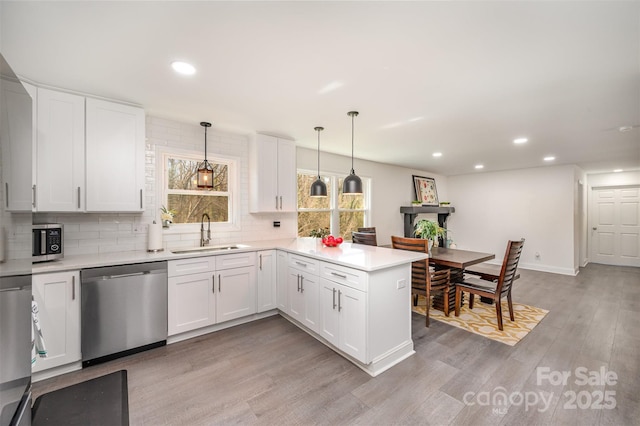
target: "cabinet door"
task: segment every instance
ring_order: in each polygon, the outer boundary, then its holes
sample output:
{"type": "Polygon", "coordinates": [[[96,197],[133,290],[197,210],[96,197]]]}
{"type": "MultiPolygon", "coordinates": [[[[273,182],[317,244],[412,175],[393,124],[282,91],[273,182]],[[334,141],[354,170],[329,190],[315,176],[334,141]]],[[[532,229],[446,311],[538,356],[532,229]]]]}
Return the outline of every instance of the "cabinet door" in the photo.
{"type": "Polygon", "coordinates": [[[303,312],[304,313],[302,323],[314,332],[319,332],[319,278],[318,276],[305,273],[301,273],[301,281],[300,283],[302,296],[304,305],[303,312]]]}
{"type": "Polygon", "coordinates": [[[258,252],[257,290],[257,313],[268,311],[277,307],[276,298],[277,279],[276,258],[276,250],[270,250],[258,252]]]}
{"type": "Polygon", "coordinates": [[[296,157],[296,145],[294,141],[278,139],[278,166],[277,170],[278,176],[278,211],[293,212],[297,211],[297,180],[296,157]]]}
{"type": "Polygon", "coordinates": [[[336,347],[338,347],[340,343],[340,314],[338,310],[338,290],[336,284],[326,279],[320,279],[320,317],[319,334],[336,347]]]}
{"type": "Polygon", "coordinates": [[[338,346],[341,350],[362,362],[367,363],[366,345],[367,341],[366,314],[366,293],[341,285],[335,285],[338,289],[338,310],[340,314],[340,343],[338,346]]]}
{"type": "Polygon", "coordinates": [[[277,251],[277,280],[276,288],[277,294],[276,298],[277,308],[286,314],[290,314],[289,310],[288,285],[288,256],[286,252],[281,251],[277,251]]]}
{"type": "Polygon", "coordinates": [[[301,271],[294,268],[288,268],[287,278],[288,298],[288,313],[292,317],[300,322],[303,322],[304,314],[304,308],[305,308],[303,296],[300,290],[301,271]]]}
{"type": "Polygon", "coordinates": [[[8,211],[23,211],[30,212],[32,208],[32,166],[33,160],[32,155],[33,151],[36,96],[36,87],[23,83],[2,80],[2,92],[0,96],[0,120],[3,124],[0,128],[0,137],[3,141],[2,148],[2,177],[4,182],[5,206],[8,211]]]}
{"type": "Polygon", "coordinates": [[[278,175],[277,171],[278,163],[278,140],[274,137],[259,134],[251,141],[250,164],[250,210],[252,213],[259,212],[274,212],[278,211],[278,175]]]}
{"type": "Polygon", "coordinates": [[[218,323],[253,314],[256,312],[256,286],[255,267],[251,267],[237,268],[219,271],[216,273],[217,285],[217,321],[218,323]]]}
{"type": "Polygon", "coordinates": [[[141,108],[88,98],[86,102],[86,179],[87,185],[86,210],[98,212],[130,212],[143,211],[143,201],[145,154],[145,123],[144,110],[141,108]]]}
{"type": "Polygon", "coordinates": [[[63,365],[81,360],[80,307],[81,303],[79,271],[36,275],[32,276],[33,290],[33,296],[38,305],[39,313],[39,320],[47,352],[47,358],[37,357],[36,361],[32,368],[33,372],[41,371],[46,369],[63,365]]]}
{"type": "Polygon", "coordinates": [[[216,320],[215,287],[214,288],[213,272],[200,273],[173,277],[168,278],[168,333],[170,336],[210,325],[215,324],[216,320]]]}
{"type": "Polygon", "coordinates": [[[36,193],[36,211],[65,212],[84,211],[85,179],[84,169],[85,165],[85,116],[84,112],[85,104],[85,97],[39,88],[37,88],[37,117],[36,162],[35,166],[37,170],[36,193]]]}

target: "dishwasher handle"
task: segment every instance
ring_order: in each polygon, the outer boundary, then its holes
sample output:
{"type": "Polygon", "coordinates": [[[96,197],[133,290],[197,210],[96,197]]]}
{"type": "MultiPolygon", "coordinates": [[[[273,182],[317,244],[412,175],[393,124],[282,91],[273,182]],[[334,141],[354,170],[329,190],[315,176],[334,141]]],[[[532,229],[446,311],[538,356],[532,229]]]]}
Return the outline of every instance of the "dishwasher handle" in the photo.
{"type": "Polygon", "coordinates": [[[144,271],[140,272],[128,273],[123,274],[111,275],[106,275],[101,278],[103,279],[115,279],[129,277],[146,275],[151,273],[151,271],[144,271]]]}

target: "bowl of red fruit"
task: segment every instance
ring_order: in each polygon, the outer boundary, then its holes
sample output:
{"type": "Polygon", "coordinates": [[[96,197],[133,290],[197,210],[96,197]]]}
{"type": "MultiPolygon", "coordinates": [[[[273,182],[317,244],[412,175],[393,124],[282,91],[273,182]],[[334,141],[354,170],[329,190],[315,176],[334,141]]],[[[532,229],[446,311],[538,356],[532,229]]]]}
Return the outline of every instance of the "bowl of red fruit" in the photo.
{"type": "Polygon", "coordinates": [[[335,237],[331,235],[322,238],[322,242],[324,246],[329,247],[335,247],[339,245],[343,242],[343,238],[341,237],[335,237]]]}

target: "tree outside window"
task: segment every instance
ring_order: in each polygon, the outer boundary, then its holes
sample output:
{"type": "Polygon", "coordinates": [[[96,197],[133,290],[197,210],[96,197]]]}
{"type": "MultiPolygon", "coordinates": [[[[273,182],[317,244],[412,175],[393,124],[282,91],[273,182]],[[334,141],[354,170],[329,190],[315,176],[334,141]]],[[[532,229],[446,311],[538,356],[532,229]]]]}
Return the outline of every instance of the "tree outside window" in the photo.
{"type": "Polygon", "coordinates": [[[327,175],[321,176],[327,185],[328,197],[310,197],[309,192],[310,187],[317,177],[317,173],[298,171],[298,237],[309,237],[313,231],[321,229],[329,229],[332,235],[341,236],[347,240],[351,240],[351,232],[364,225],[368,212],[368,204],[366,200],[368,189],[368,179],[363,178],[364,194],[352,195],[342,195],[342,178],[327,175]]]}
{"type": "Polygon", "coordinates": [[[167,208],[176,212],[173,219],[173,224],[188,223],[199,223],[204,213],[208,214],[212,223],[228,223],[232,217],[231,210],[232,205],[229,181],[230,168],[234,162],[225,160],[213,159],[209,161],[213,168],[213,190],[207,190],[197,189],[197,169],[200,161],[196,156],[164,154],[165,172],[165,191],[167,208]]]}

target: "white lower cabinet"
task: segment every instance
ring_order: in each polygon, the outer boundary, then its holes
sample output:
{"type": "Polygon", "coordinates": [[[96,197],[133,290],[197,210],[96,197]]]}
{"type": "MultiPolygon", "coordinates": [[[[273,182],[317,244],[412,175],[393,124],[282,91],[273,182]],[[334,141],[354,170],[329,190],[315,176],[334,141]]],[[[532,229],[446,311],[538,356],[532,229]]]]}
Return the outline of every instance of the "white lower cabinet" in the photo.
{"type": "Polygon", "coordinates": [[[38,357],[32,367],[32,371],[36,372],[82,360],[81,359],[80,310],[81,306],[79,271],[32,275],[32,281],[33,286],[32,291],[34,299],[38,305],[39,312],[38,316],[47,352],[47,358],[38,357]]]}
{"type": "Polygon", "coordinates": [[[256,313],[256,286],[255,255],[254,251],[234,254],[184,259],[168,262],[168,335],[172,336],[256,313]]]}
{"type": "Polygon", "coordinates": [[[217,281],[216,320],[217,323],[223,322],[242,317],[256,313],[256,281],[255,266],[250,266],[217,271],[217,281]]]}
{"type": "Polygon", "coordinates": [[[288,256],[287,252],[278,250],[276,262],[277,264],[277,270],[276,277],[277,275],[276,292],[276,303],[278,309],[286,314],[290,314],[288,291],[289,291],[288,280],[288,273],[289,269],[288,262],[288,256]]]}
{"type": "Polygon", "coordinates": [[[319,262],[315,260],[291,254],[289,256],[289,267],[287,281],[288,285],[289,309],[289,315],[314,332],[319,332],[319,283],[318,268],[319,262]]]}
{"type": "Polygon", "coordinates": [[[211,325],[216,322],[216,310],[215,291],[213,279],[215,273],[209,272],[177,276],[168,278],[168,332],[169,336],[211,325]]]}
{"type": "Polygon", "coordinates": [[[260,313],[277,308],[277,264],[276,249],[257,252],[257,312],[260,313]]]}
{"type": "Polygon", "coordinates": [[[367,334],[366,323],[366,293],[323,278],[320,278],[320,325],[319,334],[340,350],[362,362],[366,362],[366,338],[367,334]]]}

